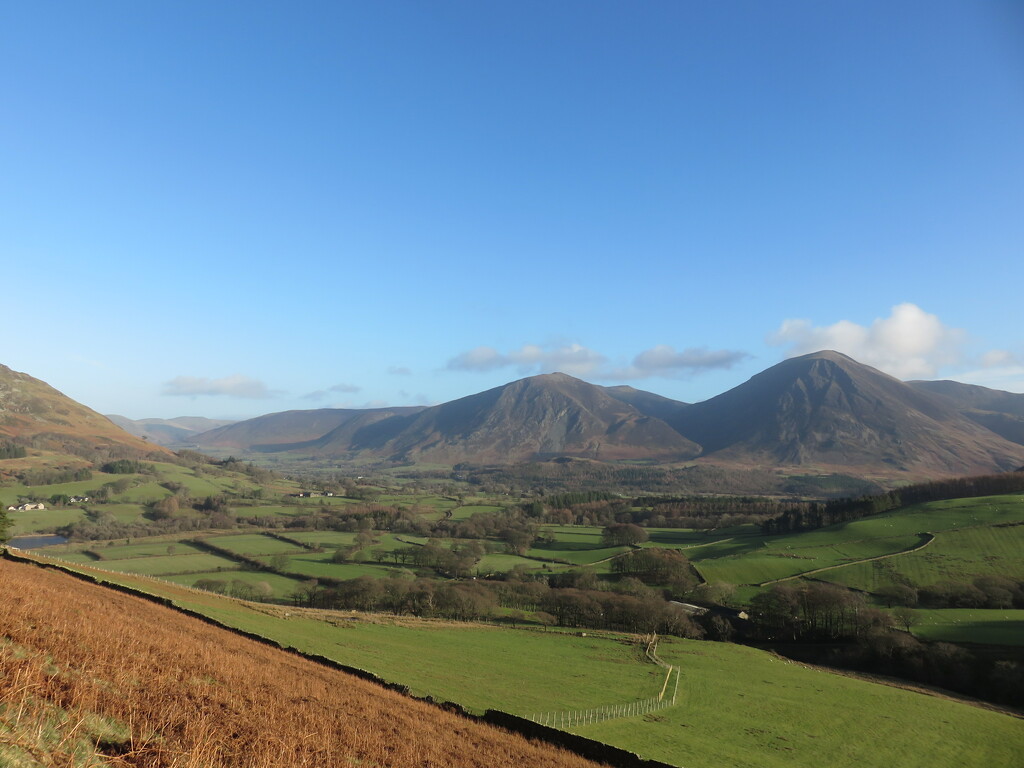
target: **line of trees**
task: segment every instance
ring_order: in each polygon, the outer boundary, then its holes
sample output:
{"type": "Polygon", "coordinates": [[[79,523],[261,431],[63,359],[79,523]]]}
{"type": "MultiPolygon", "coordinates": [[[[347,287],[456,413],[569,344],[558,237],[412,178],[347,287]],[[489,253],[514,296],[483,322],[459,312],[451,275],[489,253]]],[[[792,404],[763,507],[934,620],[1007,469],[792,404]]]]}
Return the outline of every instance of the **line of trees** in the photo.
{"type": "Polygon", "coordinates": [[[2,441],[0,444],[0,460],[23,458],[28,454],[25,447],[9,441],[2,441]]]}
{"type": "Polygon", "coordinates": [[[952,499],[1004,494],[1024,491],[1024,472],[1012,472],[1003,474],[947,479],[912,485],[890,491],[885,493],[810,504],[804,507],[794,507],[760,523],[764,534],[780,534],[810,530],[863,518],[918,503],[952,499]]]}
{"type": "Polygon", "coordinates": [[[512,609],[500,618],[514,623],[525,621],[528,610],[540,624],[634,632],[657,632],[695,638],[704,636],[704,629],[679,608],[665,601],[658,592],[635,580],[626,580],[618,590],[599,589],[584,578],[574,581],[563,573],[560,587],[543,581],[512,579],[506,582],[476,581],[442,581],[415,577],[407,573],[384,578],[364,577],[325,584],[315,580],[306,581],[290,596],[297,606],[337,609],[351,609],[467,621],[496,619],[499,607],[512,609]]]}
{"type": "MultiPolygon", "coordinates": [[[[1017,706],[1024,704],[1024,664],[1012,659],[1000,659],[987,655],[976,655],[969,650],[949,643],[920,641],[908,632],[914,621],[913,611],[898,604],[892,613],[867,605],[862,595],[830,584],[786,582],[774,585],[753,598],[750,609],[753,638],[772,643],[786,654],[803,660],[895,676],[1017,706]],[[901,625],[905,631],[894,629],[901,625]]],[[[1011,599],[1024,595],[1024,584],[997,577],[985,577],[972,584],[976,600],[1006,599],[1002,592],[1010,593],[1011,599]]],[[[987,603],[980,602],[970,607],[981,607],[987,603]]],[[[963,592],[950,590],[950,595],[963,592]]]]}

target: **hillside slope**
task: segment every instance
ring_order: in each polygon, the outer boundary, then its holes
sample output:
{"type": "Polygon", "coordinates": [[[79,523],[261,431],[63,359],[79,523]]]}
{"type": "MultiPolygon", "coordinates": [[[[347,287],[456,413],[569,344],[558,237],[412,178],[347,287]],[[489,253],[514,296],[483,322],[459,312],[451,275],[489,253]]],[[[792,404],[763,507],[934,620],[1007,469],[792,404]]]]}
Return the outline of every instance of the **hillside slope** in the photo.
{"type": "Polygon", "coordinates": [[[269,414],[235,423],[193,436],[193,443],[201,448],[235,448],[249,450],[290,450],[319,440],[332,431],[350,422],[361,424],[421,410],[418,406],[405,408],[294,410],[269,414]]]}
{"type": "Polygon", "coordinates": [[[167,456],[169,452],[162,447],[151,444],[113,424],[109,419],[73,400],[44,382],[27,374],[16,372],[4,365],[0,365],[0,437],[13,438],[37,448],[60,452],[77,453],[84,449],[136,456],[154,454],[167,456]]]}
{"type": "Polygon", "coordinates": [[[0,765],[82,765],[71,754],[94,751],[114,765],[154,768],[197,766],[213,768],[304,766],[311,768],[348,765],[584,768],[595,764],[573,755],[457,716],[369,682],[239,636],[145,600],[86,583],[61,573],[0,559],[0,621],[6,642],[0,645],[0,702],[0,765]]]}
{"type": "MultiPolygon", "coordinates": [[[[444,463],[509,463],[560,456],[578,456],[604,460],[641,459],[679,460],[696,456],[700,449],[662,421],[645,415],[629,404],[611,397],[604,389],[561,373],[535,376],[437,406],[353,435],[349,449],[370,451],[399,460],[444,463]]],[[[324,453],[333,450],[329,441],[322,446],[324,453]]]]}
{"type": "Polygon", "coordinates": [[[107,414],[106,417],[115,424],[131,434],[145,438],[150,441],[165,446],[174,446],[186,443],[196,435],[234,423],[230,420],[219,420],[200,417],[178,417],[170,419],[152,418],[137,420],[114,414],[107,414]]]}
{"type": "Polygon", "coordinates": [[[788,466],[810,465],[879,470],[890,469],[922,475],[978,474],[1012,469],[1024,463],[1024,450],[961,415],[947,400],[909,385],[839,353],[826,351],[789,359],[751,378],[748,382],[714,398],[691,406],[680,413],[677,426],[683,434],[704,447],[704,455],[718,459],[788,466]]]}
{"type": "Polygon", "coordinates": [[[947,398],[965,417],[1008,440],[1024,446],[1024,394],[1012,393],[953,381],[943,380],[941,381],[912,381],[907,383],[911,386],[947,398]]]}

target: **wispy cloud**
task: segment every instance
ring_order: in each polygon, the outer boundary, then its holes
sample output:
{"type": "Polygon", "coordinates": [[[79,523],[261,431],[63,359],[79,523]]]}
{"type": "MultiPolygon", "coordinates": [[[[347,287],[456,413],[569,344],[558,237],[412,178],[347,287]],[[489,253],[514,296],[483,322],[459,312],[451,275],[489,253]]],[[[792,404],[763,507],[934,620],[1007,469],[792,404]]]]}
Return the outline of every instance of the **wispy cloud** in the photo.
{"type": "Polygon", "coordinates": [[[579,376],[593,375],[606,361],[605,357],[595,351],[575,343],[571,344],[545,346],[528,344],[507,353],[502,353],[491,347],[481,346],[460,354],[448,361],[447,368],[451,370],[474,371],[487,371],[516,366],[522,373],[559,371],[569,374],[579,376]]]}
{"type": "Polygon", "coordinates": [[[268,399],[281,393],[269,389],[262,381],[238,374],[216,379],[203,377],[179,376],[163,384],[161,394],[169,396],[221,396],[250,399],[268,399]]]}
{"type": "Polygon", "coordinates": [[[728,369],[748,358],[749,354],[741,351],[729,350],[712,350],[705,348],[687,348],[679,352],[669,345],[659,345],[639,353],[634,359],[632,367],[623,371],[627,378],[645,378],[658,375],[665,376],[691,375],[712,370],[728,369]]]}
{"type": "Polygon", "coordinates": [[[968,336],[963,330],[946,326],[936,315],[928,313],[913,303],[903,303],[893,307],[889,316],[875,319],[869,327],[843,320],[828,326],[818,327],[803,319],[787,319],[767,338],[770,344],[789,347],[786,354],[793,356],[829,349],[841,352],[902,379],[934,377],[941,367],[962,363],[964,356],[963,348],[968,336]]]}
{"type": "Polygon", "coordinates": [[[523,374],[559,371],[579,377],[603,380],[618,380],[686,376],[709,370],[728,368],[748,357],[745,352],[691,348],[679,351],[668,345],[659,345],[639,353],[628,366],[612,366],[605,355],[577,343],[553,345],[526,345],[505,354],[491,347],[481,346],[460,354],[448,361],[447,368],[453,370],[485,372],[514,366],[523,374]]]}
{"type": "Polygon", "coordinates": [[[349,394],[361,392],[361,387],[345,383],[340,383],[324,389],[313,391],[302,396],[302,399],[320,401],[330,396],[334,393],[342,393],[349,394]]]}
{"type": "Polygon", "coordinates": [[[405,376],[412,376],[412,371],[410,368],[402,366],[390,366],[387,370],[388,375],[405,376]]]}

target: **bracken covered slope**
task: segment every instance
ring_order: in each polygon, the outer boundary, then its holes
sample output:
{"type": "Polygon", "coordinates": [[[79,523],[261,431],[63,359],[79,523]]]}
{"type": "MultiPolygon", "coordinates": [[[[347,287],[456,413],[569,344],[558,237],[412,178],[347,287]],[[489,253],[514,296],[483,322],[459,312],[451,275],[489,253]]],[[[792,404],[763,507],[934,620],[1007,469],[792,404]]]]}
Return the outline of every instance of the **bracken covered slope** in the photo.
{"type": "Polygon", "coordinates": [[[583,768],[596,765],[570,753],[474,722],[360,679],[242,637],[142,599],[82,582],[65,574],[0,559],[0,731],[0,765],[107,765],[155,768],[261,768],[368,766],[583,768]],[[85,762],[82,751],[96,753],[85,762]]]}
{"type": "Polygon", "coordinates": [[[17,372],[0,364],[0,437],[17,438],[31,442],[38,447],[60,451],[68,447],[78,446],[93,449],[113,449],[136,455],[152,453],[167,455],[166,449],[153,445],[121,429],[104,416],[73,400],[44,382],[27,374],[17,372]]]}

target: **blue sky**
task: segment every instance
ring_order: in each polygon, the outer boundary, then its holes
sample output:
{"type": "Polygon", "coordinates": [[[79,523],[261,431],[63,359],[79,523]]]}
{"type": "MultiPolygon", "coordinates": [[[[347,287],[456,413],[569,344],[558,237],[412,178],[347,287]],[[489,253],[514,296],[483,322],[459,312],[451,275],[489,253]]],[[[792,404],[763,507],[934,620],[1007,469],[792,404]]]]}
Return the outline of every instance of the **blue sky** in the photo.
{"type": "Polygon", "coordinates": [[[791,354],[833,347],[902,378],[951,378],[1024,393],[1024,4],[1013,0],[585,2],[51,2],[41,0],[0,6],[0,277],[7,302],[0,324],[0,362],[42,379],[96,410],[136,417],[240,417],[295,408],[436,403],[556,369],[602,384],[626,383],[685,401],[706,400],[791,354]]]}

